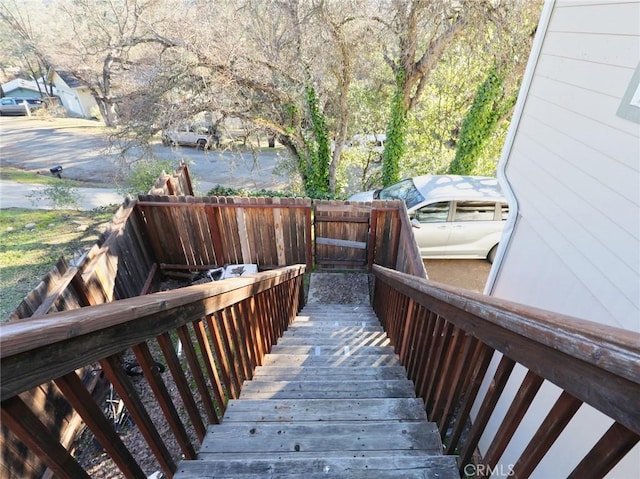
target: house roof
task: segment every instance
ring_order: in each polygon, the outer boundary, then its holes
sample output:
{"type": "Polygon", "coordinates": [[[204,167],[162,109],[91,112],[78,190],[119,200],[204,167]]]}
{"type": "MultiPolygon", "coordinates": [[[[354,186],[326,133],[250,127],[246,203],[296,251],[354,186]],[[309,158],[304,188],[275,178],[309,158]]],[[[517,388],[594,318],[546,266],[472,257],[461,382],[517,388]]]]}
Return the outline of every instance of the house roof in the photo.
{"type": "Polygon", "coordinates": [[[62,70],[54,70],[58,75],[65,83],[69,88],[78,88],[83,86],[79,79],[78,79],[70,72],[62,70]]]}
{"type": "Polygon", "coordinates": [[[58,74],[63,80],[70,88],[77,88],[82,86],[81,82],[71,73],[67,71],[57,71],[58,74]]]}
{"type": "MultiPolygon", "coordinates": [[[[30,90],[35,92],[39,92],[38,87],[36,81],[32,80],[28,80],[20,78],[17,78],[3,84],[2,85],[2,89],[6,95],[7,94],[13,91],[21,89],[26,90],[30,90]]],[[[41,81],[41,89],[44,90],[44,81],[41,81]]]]}

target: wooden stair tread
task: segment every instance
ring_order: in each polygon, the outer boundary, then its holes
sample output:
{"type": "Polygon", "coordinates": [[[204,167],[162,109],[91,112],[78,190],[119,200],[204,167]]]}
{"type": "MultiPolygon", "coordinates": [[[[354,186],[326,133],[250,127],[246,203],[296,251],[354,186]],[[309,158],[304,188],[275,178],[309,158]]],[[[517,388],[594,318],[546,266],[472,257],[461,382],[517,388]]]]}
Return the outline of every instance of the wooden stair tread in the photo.
{"type": "Polygon", "coordinates": [[[278,366],[289,367],[303,366],[320,367],[351,368],[358,367],[369,367],[392,366],[400,364],[398,356],[394,354],[352,355],[333,355],[329,356],[282,354],[268,354],[263,358],[262,367],[278,366]]]}
{"type": "Polygon", "coordinates": [[[407,379],[406,370],[397,364],[396,366],[365,367],[339,368],[313,366],[303,367],[293,367],[261,366],[257,367],[254,373],[254,378],[259,379],[263,379],[268,377],[274,380],[355,380],[376,380],[407,379]]]}
{"type": "Polygon", "coordinates": [[[316,381],[312,380],[306,381],[264,381],[255,379],[250,381],[245,381],[240,394],[240,399],[271,399],[338,398],[348,399],[359,398],[385,398],[402,397],[406,398],[415,397],[413,382],[406,379],[381,381],[372,380],[368,381],[316,381]]]}
{"type": "Polygon", "coordinates": [[[244,459],[233,459],[198,461],[185,461],[179,465],[174,478],[179,479],[231,478],[238,479],[270,478],[291,479],[325,479],[329,478],[356,479],[393,479],[458,478],[456,459],[450,456],[423,456],[419,450],[412,455],[404,454],[383,454],[370,457],[348,457],[314,456],[309,458],[299,457],[299,453],[275,456],[271,453],[270,458],[250,460],[244,459]]]}
{"type": "Polygon", "coordinates": [[[376,345],[369,346],[365,345],[361,346],[357,345],[334,343],[336,344],[314,345],[305,344],[297,345],[277,344],[272,347],[271,355],[281,354],[292,355],[329,356],[369,355],[376,354],[395,355],[394,348],[388,345],[384,346],[376,345]]]}
{"type": "Polygon", "coordinates": [[[241,399],[229,401],[222,422],[275,421],[287,422],[302,421],[346,421],[425,420],[427,419],[422,399],[410,398],[373,398],[349,399],[299,399],[257,400],[241,399]]]}
{"type": "Polygon", "coordinates": [[[285,423],[255,422],[223,423],[209,428],[198,458],[205,460],[212,455],[223,456],[233,453],[280,452],[327,452],[412,450],[437,451],[440,446],[439,433],[433,424],[423,421],[369,421],[364,423],[356,421],[319,421],[304,423],[285,423]],[[391,436],[394,440],[388,441],[391,436]]]}

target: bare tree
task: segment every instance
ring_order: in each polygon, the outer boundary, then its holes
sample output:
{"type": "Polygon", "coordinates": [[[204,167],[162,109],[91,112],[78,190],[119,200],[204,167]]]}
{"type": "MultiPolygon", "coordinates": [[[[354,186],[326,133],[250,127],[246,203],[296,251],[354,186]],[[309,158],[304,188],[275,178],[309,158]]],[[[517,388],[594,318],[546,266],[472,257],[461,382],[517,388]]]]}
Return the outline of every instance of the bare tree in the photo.
{"type": "Polygon", "coordinates": [[[57,0],[48,5],[52,12],[48,25],[55,42],[36,46],[55,68],[68,71],[87,87],[98,104],[103,120],[107,126],[115,126],[118,122],[117,107],[140,82],[135,75],[140,65],[150,66],[153,62],[148,59],[158,52],[175,45],[160,33],[163,23],[171,22],[179,1],[172,5],[154,0],[105,0],[101,1],[81,0],[57,0]]]}
{"type": "Polygon", "coordinates": [[[15,0],[3,0],[0,4],[0,33],[3,39],[4,49],[4,55],[18,58],[24,69],[28,71],[32,79],[36,81],[37,88],[41,96],[52,96],[52,85],[48,88],[43,80],[48,72],[49,64],[43,53],[38,47],[41,37],[40,33],[41,29],[33,27],[38,25],[45,18],[35,2],[26,2],[33,10],[34,14],[28,15],[20,6],[24,7],[25,3],[19,3],[15,0]]]}

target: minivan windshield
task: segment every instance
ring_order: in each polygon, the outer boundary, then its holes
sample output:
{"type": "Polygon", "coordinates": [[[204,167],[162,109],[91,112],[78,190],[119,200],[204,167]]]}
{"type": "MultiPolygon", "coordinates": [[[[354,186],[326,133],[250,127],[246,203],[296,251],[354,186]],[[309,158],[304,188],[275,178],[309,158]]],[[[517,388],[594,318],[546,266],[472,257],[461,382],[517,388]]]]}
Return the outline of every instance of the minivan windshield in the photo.
{"type": "Polygon", "coordinates": [[[384,188],[378,193],[378,198],[382,200],[395,200],[393,199],[403,200],[408,208],[410,208],[424,201],[425,199],[415,186],[412,179],[406,179],[384,188]]]}

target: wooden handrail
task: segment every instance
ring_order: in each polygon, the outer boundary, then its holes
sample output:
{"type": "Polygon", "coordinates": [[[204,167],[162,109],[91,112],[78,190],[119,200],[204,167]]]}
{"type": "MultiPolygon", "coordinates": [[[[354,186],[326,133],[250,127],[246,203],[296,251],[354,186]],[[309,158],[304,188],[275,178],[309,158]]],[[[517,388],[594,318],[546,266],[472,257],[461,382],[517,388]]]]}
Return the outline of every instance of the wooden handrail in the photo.
{"type": "MultiPolygon", "coordinates": [[[[408,275],[376,265],[373,270],[375,275],[374,307],[411,379],[416,383],[416,393],[425,400],[428,415],[437,422],[448,451],[461,450],[461,470],[470,459],[515,365],[525,366],[528,373],[490,447],[486,465],[493,468],[545,379],[561,387],[563,393],[547,418],[554,427],[542,426],[515,467],[517,475],[526,476],[544,455],[582,403],[589,404],[614,420],[625,433],[620,435],[620,447],[611,446],[615,459],[608,465],[612,468],[640,437],[640,334],[479,294],[408,275]],[[487,373],[490,358],[497,352],[503,355],[464,445],[457,444],[481,384],[487,373]]],[[[590,455],[600,454],[601,447],[592,451],[590,455]]],[[[592,458],[588,455],[583,462],[588,464],[592,458]]]]}
{"type": "Polygon", "coordinates": [[[198,440],[203,441],[205,427],[191,389],[196,387],[209,423],[219,423],[229,397],[237,397],[242,382],[252,377],[254,369],[288,326],[304,302],[302,292],[304,265],[296,265],[266,272],[127,299],[91,307],[91,316],[83,309],[48,314],[46,320],[19,321],[0,325],[0,389],[2,421],[23,442],[59,477],[88,477],[35,413],[22,400],[21,393],[54,381],[72,407],[78,412],[126,477],[145,477],[96,402],[90,404],[91,397],[76,374],[77,369],[96,363],[117,392],[165,474],[171,478],[177,465],[164,437],[159,433],[123,367],[120,353],[131,349],[149,384],[184,458],[195,458],[195,449],[153,358],[149,343],[157,340],[157,352],[162,351],[198,440]],[[187,380],[173,344],[172,335],[181,341],[193,383],[187,380]]]}

